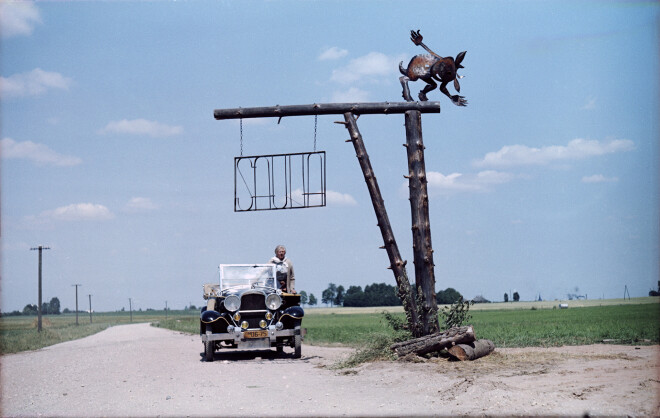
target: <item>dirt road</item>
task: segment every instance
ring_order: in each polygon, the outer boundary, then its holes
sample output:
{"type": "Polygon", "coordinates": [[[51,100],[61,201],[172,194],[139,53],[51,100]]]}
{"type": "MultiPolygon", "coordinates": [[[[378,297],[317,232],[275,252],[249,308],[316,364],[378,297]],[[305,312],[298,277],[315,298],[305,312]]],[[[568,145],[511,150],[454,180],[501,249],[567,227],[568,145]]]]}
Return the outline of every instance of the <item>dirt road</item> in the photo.
{"type": "Polygon", "coordinates": [[[333,364],[351,352],[347,349],[303,345],[303,359],[277,358],[274,350],[243,353],[232,351],[217,352],[213,363],[202,362],[202,345],[199,336],[186,335],[141,324],[117,326],[85,339],[60,344],[37,351],[1,356],[2,416],[317,416],[496,415],[526,414],[537,415],[660,415],[658,396],[660,389],[658,346],[619,346],[603,345],[553,348],[497,349],[492,355],[474,362],[429,361],[420,363],[387,362],[368,364],[352,369],[332,369],[333,364]]]}

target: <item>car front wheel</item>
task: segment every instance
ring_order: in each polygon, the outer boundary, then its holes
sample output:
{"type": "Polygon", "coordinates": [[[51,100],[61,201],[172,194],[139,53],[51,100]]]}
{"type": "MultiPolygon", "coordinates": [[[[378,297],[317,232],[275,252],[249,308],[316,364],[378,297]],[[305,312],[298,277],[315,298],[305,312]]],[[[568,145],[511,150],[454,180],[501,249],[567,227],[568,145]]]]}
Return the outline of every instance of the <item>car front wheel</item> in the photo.
{"type": "Polygon", "coordinates": [[[298,359],[301,358],[301,348],[302,338],[300,326],[295,328],[296,333],[294,336],[294,358],[298,359]]]}
{"type": "Polygon", "coordinates": [[[208,362],[212,362],[214,357],[215,347],[215,341],[208,341],[208,340],[204,342],[205,354],[205,360],[208,362]]]}

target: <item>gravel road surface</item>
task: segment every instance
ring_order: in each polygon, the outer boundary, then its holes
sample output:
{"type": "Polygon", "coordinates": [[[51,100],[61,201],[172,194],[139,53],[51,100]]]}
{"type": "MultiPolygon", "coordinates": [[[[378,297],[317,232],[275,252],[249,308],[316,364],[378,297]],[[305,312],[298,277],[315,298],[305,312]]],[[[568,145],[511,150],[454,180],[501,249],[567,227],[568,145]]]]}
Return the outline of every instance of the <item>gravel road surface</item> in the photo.
{"type": "Polygon", "coordinates": [[[619,346],[603,345],[572,347],[513,349],[498,349],[488,357],[472,362],[452,362],[442,359],[419,362],[383,362],[367,364],[351,369],[338,369],[331,367],[351,353],[351,349],[303,345],[303,357],[299,361],[292,358],[292,350],[285,351],[286,357],[278,358],[273,350],[241,352],[227,350],[217,352],[213,363],[203,362],[203,347],[199,336],[183,334],[141,324],[112,327],[96,335],[31,352],[1,356],[1,416],[375,416],[492,415],[524,414],[529,415],[660,415],[658,396],[660,389],[658,346],[619,346]]]}

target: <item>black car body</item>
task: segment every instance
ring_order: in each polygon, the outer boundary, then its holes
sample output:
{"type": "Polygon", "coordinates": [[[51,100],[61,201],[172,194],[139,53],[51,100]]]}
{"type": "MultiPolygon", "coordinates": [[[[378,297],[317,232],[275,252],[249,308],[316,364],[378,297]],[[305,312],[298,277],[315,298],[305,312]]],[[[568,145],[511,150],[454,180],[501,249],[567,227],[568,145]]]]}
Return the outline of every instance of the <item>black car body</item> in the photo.
{"type": "Polygon", "coordinates": [[[300,305],[300,295],[285,293],[275,287],[275,279],[276,275],[275,264],[224,264],[219,266],[220,284],[204,284],[204,297],[207,301],[207,306],[202,309],[200,317],[200,335],[204,344],[206,361],[213,361],[215,350],[224,348],[243,349],[261,349],[275,347],[281,355],[286,347],[294,348],[293,358],[300,358],[302,337],[301,324],[304,312],[300,305]]]}

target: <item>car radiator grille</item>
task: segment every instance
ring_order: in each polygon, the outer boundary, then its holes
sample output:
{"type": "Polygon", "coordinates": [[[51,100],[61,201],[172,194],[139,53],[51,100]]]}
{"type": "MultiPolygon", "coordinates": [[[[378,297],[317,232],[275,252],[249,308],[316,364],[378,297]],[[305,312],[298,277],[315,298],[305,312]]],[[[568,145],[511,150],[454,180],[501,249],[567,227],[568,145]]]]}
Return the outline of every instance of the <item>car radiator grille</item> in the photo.
{"type": "Polygon", "coordinates": [[[261,310],[266,310],[265,302],[265,298],[263,294],[259,293],[260,294],[251,294],[243,295],[241,299],[241,304],[240,311],[261,310]]]}

